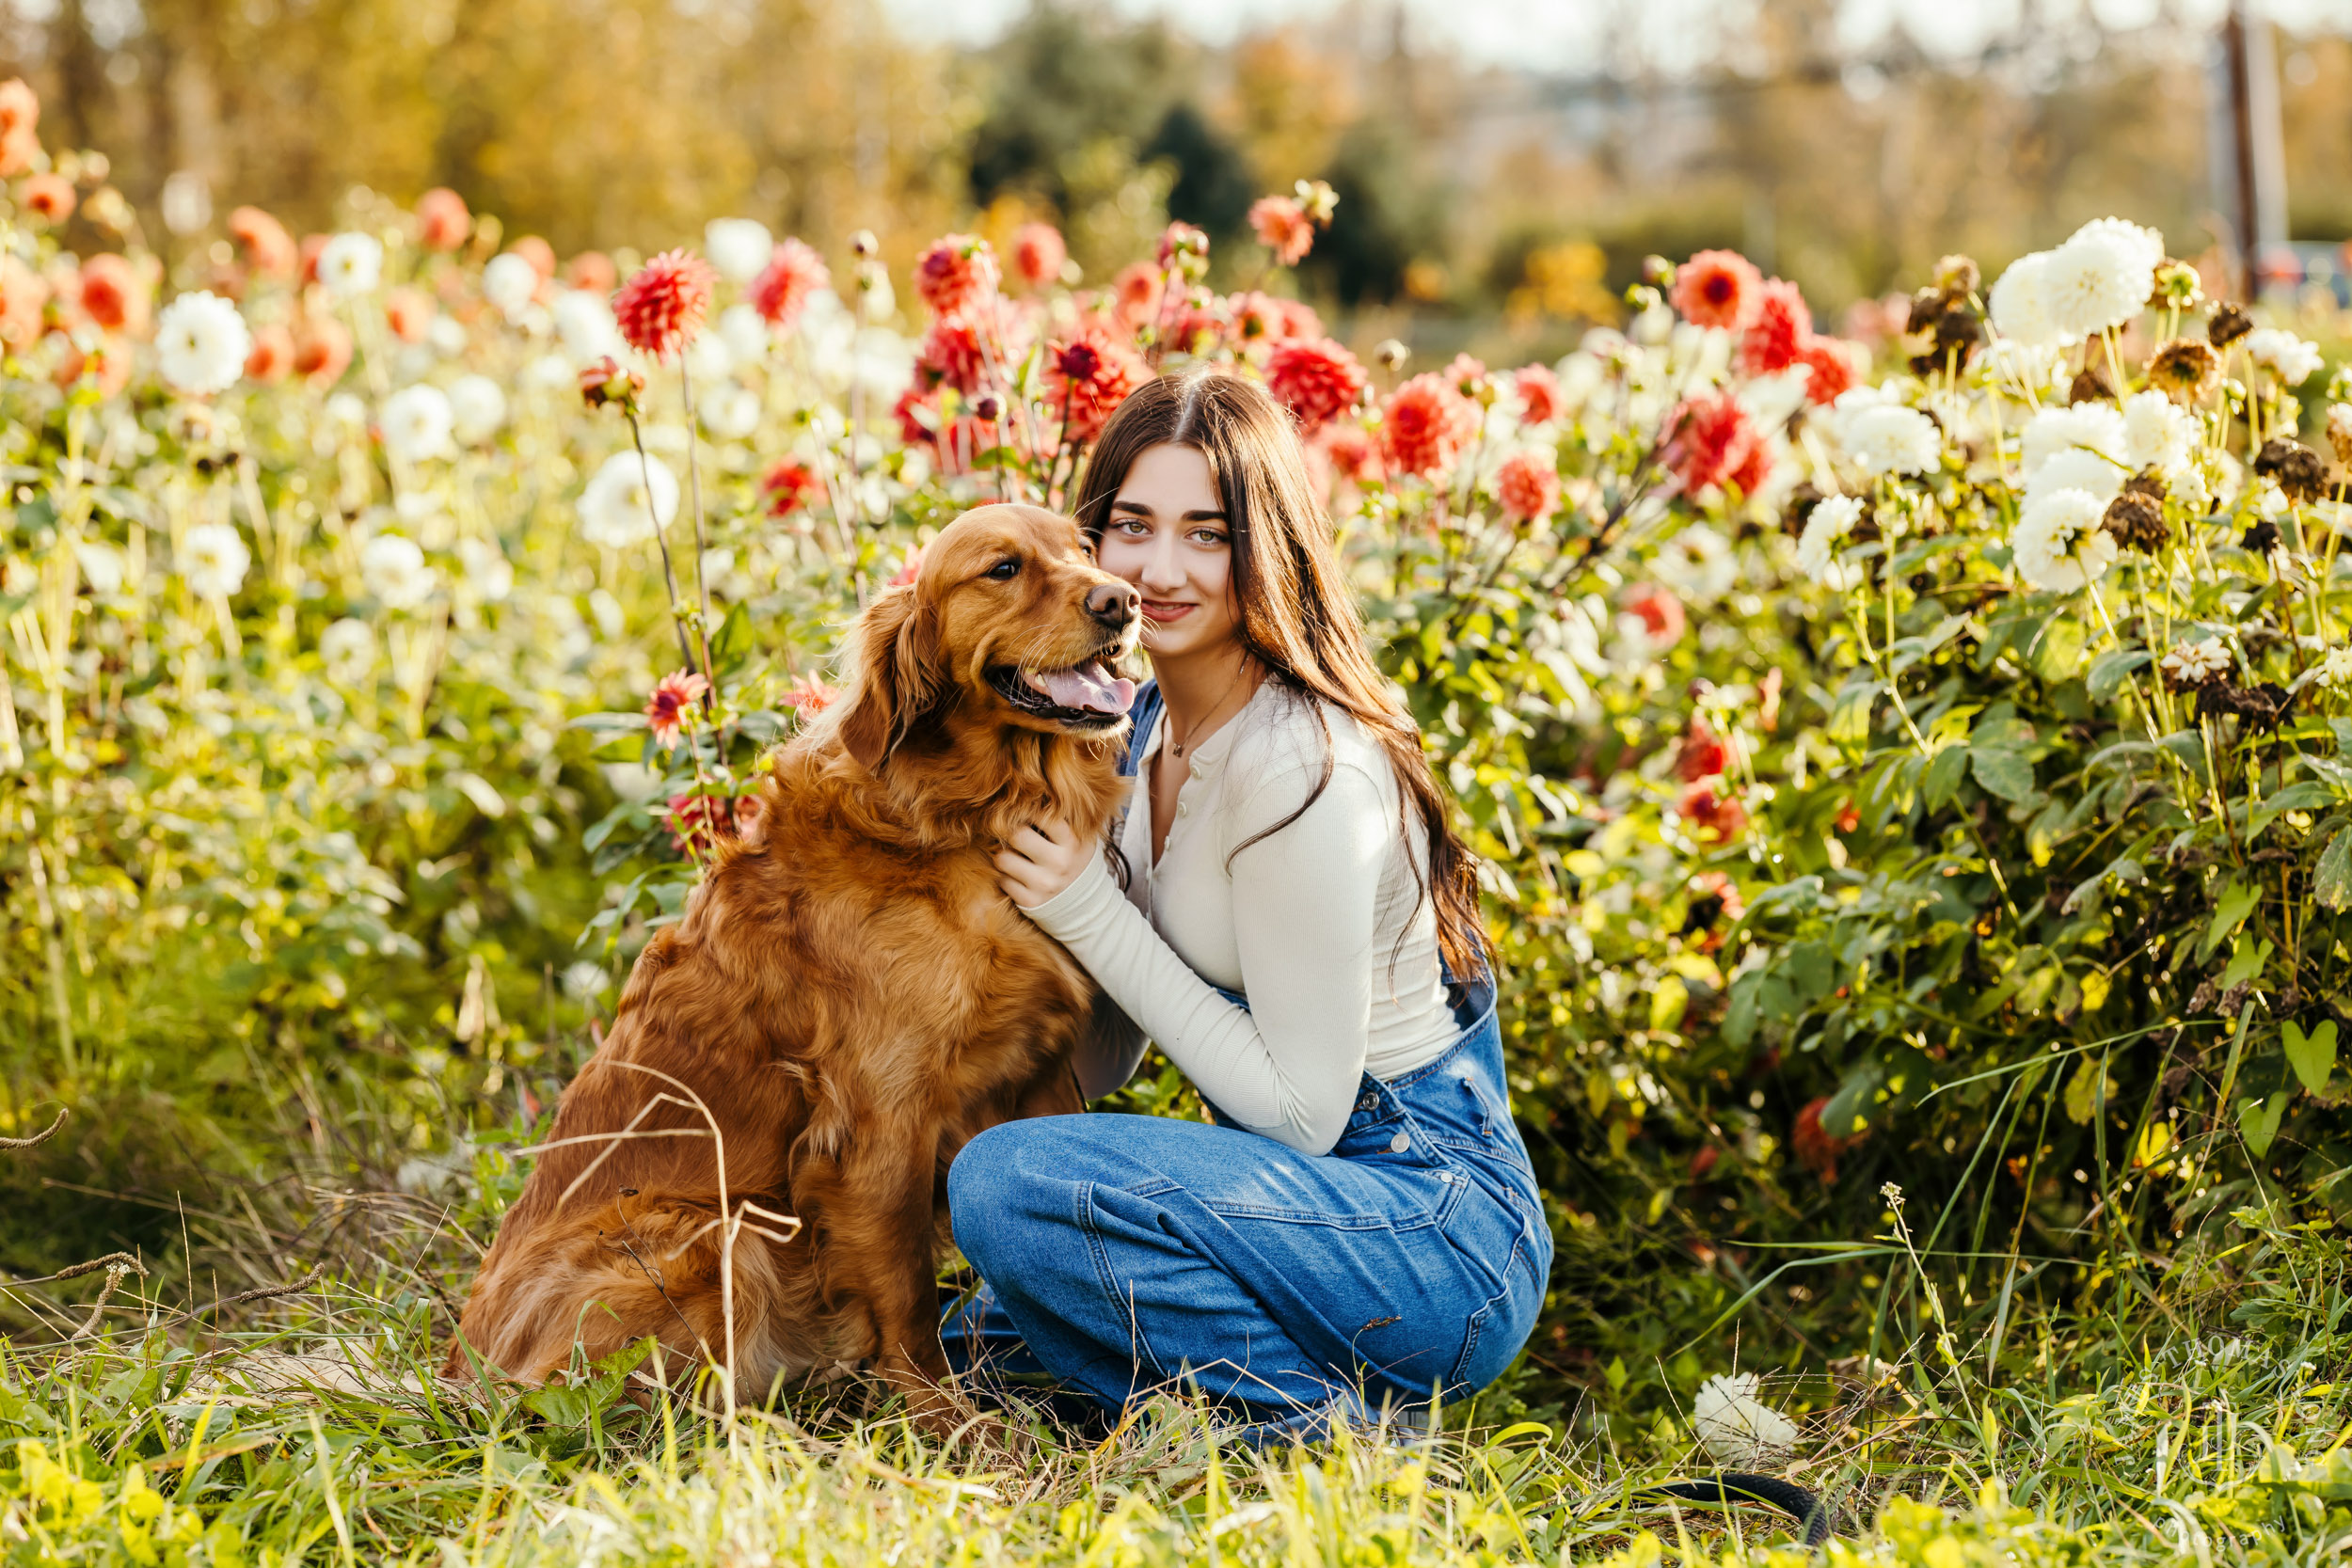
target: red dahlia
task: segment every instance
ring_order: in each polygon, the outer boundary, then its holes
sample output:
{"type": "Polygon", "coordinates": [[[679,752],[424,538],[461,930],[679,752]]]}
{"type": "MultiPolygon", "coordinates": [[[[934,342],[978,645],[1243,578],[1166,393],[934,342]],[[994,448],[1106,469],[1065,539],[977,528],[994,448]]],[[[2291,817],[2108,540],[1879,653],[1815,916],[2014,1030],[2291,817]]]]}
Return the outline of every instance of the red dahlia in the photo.
{"type": "Polygon", "coordinates": [[[817,250],[796,238],[787,238],[775,246],[767,267],[754,278],[749,288],[749,300],[774,328],[791,331],[811,295],[830,286],[829,270],[817,250]]]}
{"type": "Polygon", "coordinates": [[[1857,384],[1858,377],[1850,345],[1840,339],[1815,338],[1804,347],[1798,358],[1809,371],[1806,391],[1807,401],[1816,405],[1826,405],[1857,384]]]}
{"type": "Polygon", "coordinates": [[[1773,278],[1759,289],[1755,316],[1744,331],[1740,345],[1741,370],[1749,376],[1773,375],[1800,362],[1812,339],[1811,316],[1797,284],[1773,278]]]}
{"type": "Polygon", "coordinates": [[[622,336],[633,348],[664,359],[683,350],[699,333],[707,318],[716,277],[708,262],[682,247],[658,255],[638,270],[612,297],[612,309],[622,336]]]}
{"type": "Polygon", "coordinates": [[[1677,270],[1672,293],[1673,306],[1687,319],[1701,325],[1738,330],[1743,328],[1754,319],[1763,281],[1759,271],[1739,253],[1724,250],[1708,250],[1697,253],[1677,270]]]}
{"type": "Polygon", "coordinates": [[[1538,521],[1549,515],[1559,503],[1560,483],[1555,462],[1546,452],[1521,451],[1505,460],[1495,474],[1494,494],[1505,515],[1516,521],[1538,521]]]}
{"type": "Polygon", "coordinates": [[[1113,411],[1150,376],[1149,370],[1111,325],[1098,317],[1085,320],[1073,341],[1049,348],[1046,371],[1049,406],[1065,410],[1063,438],[1089,442],[1098,435],[1113,411]]]}
{"type": "Polygon", "coordinates": [[[1303,434],[1311,436],[1357,404],[1368,383],[1365,370],[1347,349],[1330,339],[1301,340],[1292,339],[1274,343],[1265,366],[1267,385],[1274,397],[1294,411],[1303,434]]]}
{"type": "Polygon", "coordinates": [[[1640,620],[1647,638],[1663,646],[1670,646],[1680,640],[1686,626],[1685,614],[1679,600],[1668,589],[1657,584],[1638,584],[1622,601],[1626,611],[1640,620]]]}
{"type": "Polygon", "coordinates": [[[1694,493],[1733,479],[1749,462],[1759,440],[1747,408],[1728,390],[1686,400],[1668,415],[1665,427],[1670,436],[1661,460],[1680,478],[1685,493],[1694,493]]]}
{"type": "Polygon", "coordinates": [[[769,515],[783,517],[804,507],[819,489],[819,481],[812,468],[804,463],[788,459],[776,463],[761,480],[761,490],[767,499],[769,515]]]}

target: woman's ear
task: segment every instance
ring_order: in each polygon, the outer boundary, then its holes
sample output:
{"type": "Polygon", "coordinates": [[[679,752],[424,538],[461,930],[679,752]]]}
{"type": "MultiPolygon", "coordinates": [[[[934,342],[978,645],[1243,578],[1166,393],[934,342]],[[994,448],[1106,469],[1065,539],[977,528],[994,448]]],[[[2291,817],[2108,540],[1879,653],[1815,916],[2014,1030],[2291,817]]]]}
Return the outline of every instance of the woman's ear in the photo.
{"type": "Polygon", "coordinates": [[[934,614],[911,583],[883,593],[860,617],[857,627],[857,679],[838,731],[848,751],[869,771],[877,771],[910,728],[937,703],[941,689],[934,614]]]}

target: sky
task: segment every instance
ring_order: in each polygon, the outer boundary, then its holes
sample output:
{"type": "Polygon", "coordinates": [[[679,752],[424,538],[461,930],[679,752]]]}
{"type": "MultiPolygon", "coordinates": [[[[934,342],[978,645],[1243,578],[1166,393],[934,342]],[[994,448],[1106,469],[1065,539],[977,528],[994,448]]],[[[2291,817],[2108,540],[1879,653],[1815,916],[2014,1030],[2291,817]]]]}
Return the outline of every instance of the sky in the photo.
{"type": "MultiPolygon", "coordinates": [[[[1404,0],[1412,24],[1423,44],[1451,47],[1476,65],[1516,65],[1549,73],[1590,70],[1610,12],[1623,14],[1645,35],[1645,55],[1665,67],[1704,65],[1730,16],[1772,4],[1772,0],[1404,0]]],[[[1843,0],[1838,32],[1848,47],[1863,53],[1903,37],[1932,55],[1970,55],[2026,20],[2090,21],[2109,29],[2129,30],[2169,18],[2197,24],[2216,24],[2231,0],[1843,0]]],[[[1132,16],[1165,16],[1205,41],[1217,45],[1256,28],[1330,11],[1335,0],[1106,0],[1114,11],[1132,16]]],[[[977,45],[993,40],[1025,10],[1030,0],[884,0],[896,19],[917,34],[977,45]]],[[[2352,30],[2352,0],[2250,0],[2257,9],[2293,30],[2352,30]]]]}

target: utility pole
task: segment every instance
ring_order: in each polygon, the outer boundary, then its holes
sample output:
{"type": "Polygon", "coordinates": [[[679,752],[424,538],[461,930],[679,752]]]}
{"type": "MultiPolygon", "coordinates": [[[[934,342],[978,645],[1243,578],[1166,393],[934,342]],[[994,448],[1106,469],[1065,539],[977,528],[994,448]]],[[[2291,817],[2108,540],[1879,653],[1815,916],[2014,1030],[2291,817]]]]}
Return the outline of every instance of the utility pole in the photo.
{"type": "Polygon", "coordinates": [[[2229,199],[2220,204],[2233,229],[2242,296],[2250,301],[2258,295],[2264,249],[2286,240],[2283,143],[2277,82],[2276,59],[2269,23],[2249,14],[2249,0],[2232,0],[2222,26],[2217,75],[2223,114],[2217,117],[2215,172],[2229,199]]]}

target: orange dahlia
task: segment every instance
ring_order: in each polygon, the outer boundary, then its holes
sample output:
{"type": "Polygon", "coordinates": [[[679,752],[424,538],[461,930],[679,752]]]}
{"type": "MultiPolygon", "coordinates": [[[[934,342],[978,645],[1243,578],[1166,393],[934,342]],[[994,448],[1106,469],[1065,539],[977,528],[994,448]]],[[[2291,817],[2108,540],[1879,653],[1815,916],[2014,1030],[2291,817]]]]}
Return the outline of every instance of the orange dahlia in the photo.
{"type": "Polygon", "coordinates": [[[1759,439],[1747,408],[1728,390],[1685,400],[1668,415],[1664,427],[1669,436],[1661,460],[1679,479],[1686,493],[1694,493],[1733,479],[1747,465],[1759,439]]]}
{"type": "Polygon", "coordinates": [[[71,217],[77,205],[77,196],[72,182],[54,173],[37,173],[27,178],[23,186],[20,200],[24,210],[51,224],[62,223],[71,217]]]}
{"type": "Polygon", "coordinates": [[[1542,452],[1521,451],[1505,460],[1495,474],[1494,494],[1504,514],[1515,521],[1538,521],[1549,515],[1557,506],[1561,488],[1556,464],[1542,452]]]}
{"type": "Polygon", "coordinates": [[[1120,334],[1100,317],[1085,320],[1073,341],[1050,346],[1045,359],[1049,404],[1063,411],[1063,439],[1092,441],[1116,408],[1150,377],[1150,372],[1120,334]]]}
{"type": "Polygon", "coordinates": [[[1394,469],[1428,477],[1450,469],[1477,432],[1479,418],[1478,406],[1461,394],[1447,376],[1430,372],[1407,380],[1392,393],[1383,410],[1382,436],[1386,456],[1394,469]]]}
{"type": "Polygon", "coordinates": [[[295,347],[292,334],[283,324],[270,323],[252,329],[253,345],[246,362],[245,373],[247,378],[260,383],[274,383],[284,379],[294,368],[295,347]]]}
{"type": "Polygon", "coordinates": [[[1837,339],[1815,338],[1799,354],[1799,360],[1809,372],[1806,392],[1808,402],[1816,405],[1827,405],[1858,383],[1853,357],[1847,343],[1837,339]]]}
{"type": "Polygon", "coordinates": [[[80,268],[78,287],[80,308],[100,328],[135,337],[144,336],[150,324],[151,295],[146,278],[127,258],[114,253],[102,253],[89,257],[80,268]]]}
{"type": "Polygon", "coordinates": [[[643,265],[612,296],[612,309],[624,340],[636,349],[663,360],[682,351],[701,331],[710,304],[716,275],[707,261],[681,247],[660,254],[643,265]]]}
{"type": "Polygon", "coordinates": [[[1266,382],[1274,397],[1291,409],[1304,435],[1313,436],[1328,422],[1356,404],[1369,380],[1363,367],[1345,347],[1328,339],[1285,340],[1275,343],[1267,358],[1266,382]]]}
{"type": "Polygon", "coordinates": [[[611,258],[602,251],[591,250],[575,255],[564,268],[564,281],[569,288],[598,294],[610,294],[618,284],[617,271],[611,258]]]}
{"type": "Polygon", "coordinates": [[[1741,255],[1728,250],[1699,251],[1676,271],[1671,299],[1677,310],[1694,324],[1735,330],[1744,328],[1754,318],[1764,280],[1756,268],[1741,255]]]}
{"type": "Polygon", "coordinates": [[[1544,424],[1558,420],[1565,410],[1565,393],[1555,373],[1547,366],[1538,363],[1525,366],[1513,373],[1513,386],[1520,404],[1520,423],[1525,424],[1544,424]]]}
{"type": "Polygon", "coordinates": [[[1279,196],[1270,196],[1259,199],[1248,209],[1248,219],[1258,239],[1271,251],[1278,265],[1294,266],[1311,249],[1315,233],[1315,224],[1297,200],[1279,196]]]}
{"type": "Polygon", "coordinates": [[[281,223],[267,211],[250,205],[236,207],[228,219],[228,233],[245,253],[247,264],[260,276],[285,279],[294,276],[301,258],[294,240],[281,223]]]}
{"type": "Polygon", "coordinates": [[[293,370],[316,386],[326,387],[339,380],[353,357],[353,341],[348,329],[333,316],[304,317],[295,332],[293,370]]]}
{"type": "Polygon", "coordinates": [[[445,187],[437,187],[424,193],[416,207],[420,241],[428,250],[451,251],[463,245],[471,231],[472,219],[467,204],[459,193],[445,187]]]}

